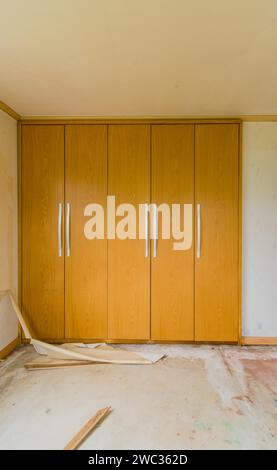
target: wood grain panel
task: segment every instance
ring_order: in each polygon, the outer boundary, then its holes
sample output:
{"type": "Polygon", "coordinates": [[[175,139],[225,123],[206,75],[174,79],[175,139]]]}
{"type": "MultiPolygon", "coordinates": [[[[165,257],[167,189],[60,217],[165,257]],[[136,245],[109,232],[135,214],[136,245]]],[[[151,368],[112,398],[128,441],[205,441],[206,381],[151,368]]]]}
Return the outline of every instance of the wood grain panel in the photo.
{"type": "Polygon", "coordinates": [[[201,204],[201,258],[196,258],[195,273],[195,340],[200,341],[238,341],[238,291],[239,261],[238,255],[239,241],[239,213],[238,209],[239,201],[239,125],[233,124],[222,124],[218,125],[196,125],[196,203],[201,204]]]}
{"type": "Polygon", "coordinates": [[[84,226],[88,219],[84,214],[85,205],[92,203],[101,204],[104,209],[106,208],[107,187],[107,125],[67,125],[66,130],[66,186],[65,201],[70,204],[70,256],[65,257],[65,326],[67,338],[105,338],[107,334],[107,239],[87,239],[84,234],[84,226]]]}
{"type": "MultiPolygon", "coordinates": [[[[193,340],[194,336],[194,263],[193,242],[190,250],[177,251],[173,250],[173,238],[167,240],[161,239],[161,218],[159,215],[159,238],[157,242],[157,257],[151,259],[151,339],[156,340],[185,340],[193,340]]],[[[194,204],[194,125],[154,125],[152,131],[152,203],[160,204],[164,203],[171,204],[194,204]]],[[[181,228],[185,220],[182,219],[181,228]]]]}
{"type": "MultiPolygon", "coordinates": [[[[150,257],[146,258],[144,250],[144,240],[122,240],[118,239],[108,241],[108,337],[114,339],[149,339],[150,335],[150,257]]],[[[116,204],[126,203],[137,204],[150,202],[150,129],[148,125],[110,125],[109,129],[108,172],[108,194],[116,196],[116,204]]]]}
{"type": "Polygon", "coordinates": [[[58,257],[58,203],[64,202],[64,127],[51,125],[41,126],[22,126],[22,204],[22,304],[23,314],[27,319],[37,338],[64,338],[64,257],[58,257]]]}

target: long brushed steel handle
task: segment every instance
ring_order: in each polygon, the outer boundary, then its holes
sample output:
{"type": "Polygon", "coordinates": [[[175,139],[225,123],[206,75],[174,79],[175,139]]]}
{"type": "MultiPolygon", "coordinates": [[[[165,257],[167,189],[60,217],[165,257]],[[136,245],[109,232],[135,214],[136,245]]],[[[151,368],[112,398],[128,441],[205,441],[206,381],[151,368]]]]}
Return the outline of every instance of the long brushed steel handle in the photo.
{"type": "Polygon", "coordinates": [[[156,258],[157,256],[157,207],[155,203],[154,207],[154,211],[153,226],[153,233],[154,237],[153,242],[153,258],[156,258]]]}
{"type": "Polygon", "coordinates": [[[60,203],[58,205],[58,256],[61,257],[62,257],[62,217],[63,205],[64,204],[60,203]]]}
{"type": "Polygon", "coordinates": [[[148,216],[148,205],[146,202],[145,207],[145,257],[148,257],[149,253],[149,233],[148,216]]]}
{"type": "Polygon", "coordinates": [[[67,203],[66,208],[66,256],[69,257],[70,255],[70,203],[67,203]]]}
{"type": "Polygon", "coordinates": [[[197,204],[197,258],[200,258],[201,254],[201,205],[199,204],[197,204]]]}

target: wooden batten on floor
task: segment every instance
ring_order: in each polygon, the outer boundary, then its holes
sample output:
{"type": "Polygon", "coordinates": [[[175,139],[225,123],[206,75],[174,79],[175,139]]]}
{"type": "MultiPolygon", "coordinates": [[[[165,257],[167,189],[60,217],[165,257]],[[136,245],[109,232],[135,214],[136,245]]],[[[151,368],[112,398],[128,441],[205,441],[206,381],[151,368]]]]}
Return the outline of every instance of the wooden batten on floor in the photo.
{"type": "Polygon", "coordinates": [[[277,345],[277,337],[249,337],[243,336],[242,339],[242,345],[265,345],[272,346],[277,345]]]}
{"type": "Polygon", "coordinates": [[[71,440],[65,447],[64,450],[75,450],[83,441],[88,435],[89,433],[93,431],[93,430],[107,414],[111,412],[111,407],[109,406],[99,410],[80,430],[71,440]]]}

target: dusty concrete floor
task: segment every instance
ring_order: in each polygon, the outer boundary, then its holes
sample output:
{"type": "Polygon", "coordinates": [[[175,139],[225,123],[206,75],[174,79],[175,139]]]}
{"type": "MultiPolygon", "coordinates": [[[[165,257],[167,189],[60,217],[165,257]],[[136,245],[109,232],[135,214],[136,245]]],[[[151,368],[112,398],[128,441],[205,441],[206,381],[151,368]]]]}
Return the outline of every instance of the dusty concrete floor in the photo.
{"type": "Polygon", "coordinates": [[[20,347],[0,365],[0,449],[61,449],[98,408],[111,405],[114,410],[83,444],[81,449],[277,449],[277,348],[265,347],[242,348],[229,346],[145,345],[129,345],[129,349],[144,349],[164,352],[168,356],[155,365],[93,365],[56,370],[28,371],[24,369],[24,363],[37,356],[31,346],[20,347]]]}

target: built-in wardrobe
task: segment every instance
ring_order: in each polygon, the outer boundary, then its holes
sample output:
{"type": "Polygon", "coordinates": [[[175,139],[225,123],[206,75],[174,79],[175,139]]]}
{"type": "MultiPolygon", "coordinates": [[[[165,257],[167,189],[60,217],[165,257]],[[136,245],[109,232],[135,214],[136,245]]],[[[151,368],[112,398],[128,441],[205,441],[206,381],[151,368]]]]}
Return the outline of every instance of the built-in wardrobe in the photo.
{"type": "MultiPolygon", "coordinates": [[[[21,125],[20,198],[21,231],[20,240],[20,265],[21,307],[25,317],[37,338],[52,341],[66,340],[161,341],[238,342],[240,333],[240,127],[239,121],[225,122],[131,122],[125,123],[32,123],[26,122],[21,125]],[[100,204],[106,215],[107,195],[114,196],[116,206],[123,204],[143,205],[151,210],[145,212],[144,229],[145,237],[138,238],[139,226],[137,222],[136,236],[124,239],[107,237],[107,231],[116,231],[105,218],[105,237],[90,239],[84,235],[84,227],[89,217],[85,210],[89,203],[100,204]],[[161,212],[154,209],[163,205],[186,205],[191,222],[191,241],[186,249],[172,249],[176,239],[171,232],[167,238],[162,237],[161,212]],[[150,229],[153,225],[157,231],[151,239],[150,229]]],[[[119,222],[122,218],[122,213],[115,216],[119,222]]]]}

